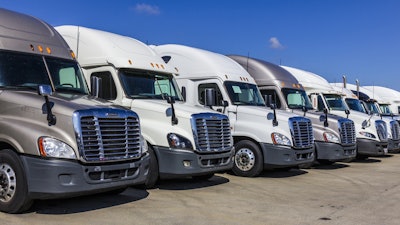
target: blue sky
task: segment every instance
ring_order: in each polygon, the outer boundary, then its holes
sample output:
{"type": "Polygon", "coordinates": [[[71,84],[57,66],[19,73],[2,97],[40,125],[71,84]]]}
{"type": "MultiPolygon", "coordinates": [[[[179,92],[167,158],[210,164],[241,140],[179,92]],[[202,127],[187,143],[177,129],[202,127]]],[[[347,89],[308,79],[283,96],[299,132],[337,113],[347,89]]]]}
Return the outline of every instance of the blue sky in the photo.
{"type": "Polygon", "coordinates": [[[0,0],[0,7],[28,14],[42,19],[54,26],[70,24],[84,26],[130,36],[149,44],[162,44],[173,43],[187,45],[212,51],[223,54],[239,54],[261,59],[274,63],[300,68],[319,74],[331,82],[341,82],[342,75],[346,75],[349,83],[355,83],[356,78],[360,80],[361,85],[376,85],[389,87],[400,91],[400,73],[398,68],[400,64],[400,1],[394,0],[265,0],[224,0],[180,1],[174,0],[134,1],[120,0],[110,1],[70,0],[66,1],[24,0],[0,0]]]}

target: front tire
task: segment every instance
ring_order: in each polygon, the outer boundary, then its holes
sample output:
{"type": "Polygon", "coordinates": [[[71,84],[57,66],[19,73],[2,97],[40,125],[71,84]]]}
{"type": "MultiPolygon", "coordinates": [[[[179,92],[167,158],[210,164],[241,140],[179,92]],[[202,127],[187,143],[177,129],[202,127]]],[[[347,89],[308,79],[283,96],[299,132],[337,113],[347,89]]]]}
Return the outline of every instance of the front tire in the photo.
{"type": "Polygon", "coordinates": [[[233,173],[238,176],[249,177],[253,177],[258,175],[262,172],[263,168],[263,157],[260,149],[258,145],[251,141],[247,140],[243,140],[238,142],[235,146],[234,165],[232,169],[233,173]]]}
{"type": "Polygon", "coordinates": [[[149,144],[148,149],[149,154],[150,158],[149,169],[148,175],[144,184],[145,188],[150,189],[154,188],[159,179],[159,170],[158,161],[155,153],[152,147],[149,144]]]}
{"type": "Polygon", "coordinates": [[[19,156],[11,150],[7,149],[0,151],[0,211],[11,213],[19,213],[28,209],[32,205],[33,201],[28,197],[28,193],[27,182],[21,161],[19,160],[19,156]]]}

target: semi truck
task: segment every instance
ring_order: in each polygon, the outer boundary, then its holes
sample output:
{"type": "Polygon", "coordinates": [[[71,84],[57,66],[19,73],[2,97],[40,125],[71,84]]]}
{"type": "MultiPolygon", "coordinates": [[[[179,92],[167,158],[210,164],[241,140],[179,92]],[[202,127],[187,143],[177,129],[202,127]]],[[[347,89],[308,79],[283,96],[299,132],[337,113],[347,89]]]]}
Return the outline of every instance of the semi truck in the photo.
{"type": "Polygon", "coordinates": [[[148,144],[148,149],[150,156],[150,171],[145,186],[151,188],[161,179],[192,177],[198,179],[209,179],[217,172],[229,171],[233,165],[232,159],[234,152],[229,120],[227,116],[204,107],[194,107],[184,102],[178,86],[175,81],[176,71],[168,66],[149,46],[133,38],[99,30],[77,26],[58,26],[57,29],[76,53],[76,57],[82,68],[86,79],[90,84],[93,79],[101,79],[99,97],[111,101],[115,104],[132,109],[140,116],[143,136],[148,144]]]}
{"type": "Polygon", "coordinates": [[[343,92],[343,97],[345,101],[351,110],[353,110],[368,114],[372,114],[381,118],[389,127],[387,128],[388,136],[388,152],[395,153],[400,152],[400,131],[399,120],[398,116],[394,116],[388,107],[388,103],[385,102],[380,99],[379,96],[375,96],[375,99],[369,98],[374,94],[368,90],[357,85],[351,84],[346,83],[344,78],[344,83],[330,83],[336,90],[343,92]],[[381,110],[384,109],[385,113],[381,110]],[[339,86],[342,85],[342,87],[339,86]]]}
{"type": "Polygon", "coordinates": [[[393,114],[397,116],[400,115],[400,92],[396,90],[385,87],[379,86],[361,86],[364,88],[371,91],[382,99],[382,100],[387,102],[390,103],[389,107],[391,112],[393,112],[393,114]]]}
{"type": "Polygon", "coordinates": [[[367,115],[358,111],[350,110],[346,103],[342,97],[342,93],[335,90],[333,88],[328,82],[328,81],[321,76],[314,73],[296,68],[285,66],[281,66],[293,75],[300,83],[303,86],[311,100],[313,108],[317,109],[319,111],[328,110],[330,113],[351,119],[354,122],[356,131],[357,157],[360,158],[366,158],[370,156],[378,156],[387,154],[388,150],[387,126],[385,122],[378,117],[371,115],[367,115]]]}
{"type": "Polygon", "coordinates": [[[272,99],[278,109],[291,112],[300,116],[304,116],[312,120],[315,142],[315,162],[321,164],[331,164],[338,161],[351,162],[356,156],[356,138],[354,122],[352,120],[339,116],[318,111],[313,108],[309,99],[304,89],[295,77],[283,68],[275,64],[259,59],[251,58],[246,56],[232,55],[227,55],[240,64],[255,80],[259,88],[262,95],[267,99],[272,99]]]}
{"type": "Polygon", "coordinates": [[[191,105],[198,107],[204,107],[208,102],[212,102],[209,107],[214,110],[228,115],[230,120],[235,149],[233,172],[237,176],[253,177],[259,175],[264,169],[273,168],[287,168],[296,167],[301,164],[309,163],[314,160],[314,139],[311,120],[288,112],[277,112],[266,107],[264,101],[254,80],[241,66],[227,56],[197,48],[182,45],[168,44],[166,45],[152,46],[158,54],[163,58],[165,62],[178,70],[177,82],[183,91],[186,102],[191,105]],[[215,92],[215,99],[206,98],[206,92],[215,92]]]}
{"type": "Polygon", "coordinates": [[[5,9],[0,9],[0,174],[0,211],[11,213],[19,213],[27,210],[36,199],[63,198],[106,191],[119,192],[132,185],[143,184],[147,177],[150,157],[142,137],[139,118],[135,112],[113,105],[90,94],[80,67],[67,44],[55,29],[42,20],[23,14],[5,9]]]}

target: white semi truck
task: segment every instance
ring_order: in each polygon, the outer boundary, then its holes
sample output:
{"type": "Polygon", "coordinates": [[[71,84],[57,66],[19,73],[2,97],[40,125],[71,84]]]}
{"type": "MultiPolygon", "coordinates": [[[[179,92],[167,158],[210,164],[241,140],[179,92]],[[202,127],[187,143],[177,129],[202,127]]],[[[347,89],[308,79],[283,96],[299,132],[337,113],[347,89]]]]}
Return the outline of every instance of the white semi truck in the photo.
{"type": "Polygon", "coordinates": [[[376,95],[379,96],[382,100],[387,102],[391,104],[389,106],[391,113],[392,111],[394,115],[400,115],[400,92],[396,90],[385,87],[379,86],[361,86],[364,88],[373,92],[375,96],[376,95]]]}
{"type": "Polygon", "coordinates": [[[366,89],[353,84],[346,83],[344,78],[344,83],[330,83],[334,88],[339,91],[341,90],[344,94],[344,99],[350,109],[368,114],[373,114],[381,118],[388,126],[387,133],[388,131],[388,152],[396,153],[400,151],[400,127],[398,121],[399,120],[398,116],[394,116],[389,107],[388,108],[389,103],[386,102],[379,98],[379,96],[374,96],[373,93],[366,89]],[[352,93],[345,92],[345,90],[348,90],[352,93]],[[370,98],[373,96],[376,98],[374,99],[370,98]],[[362,107],[358,106],[362,104],[362,107]],[[385,110],[385,113],[381,110],[385,110]]]}
{"type": "Polygon", "coordinates": [[[314,140],[311,120],[288,112],[277,112],[267,108],[254,80],[241,66],[231,59],[223,55],[201,49],[180,45],[165,45],[152,47],[163,57],[164,61],[176,68],[179,73],[177,81],[185,94],[186,103],[202,108],[209,101],[215,102],[210,108],[224,113],[229,116],[235,147],[235,160],[233,171],[236,175],[249,177],[256,176],[265,168],[289,168],[314,161],[314,140]],[[216,92],[216,99],[206,99],[204,93],[209,91],[216,92]]]}
{"type": "Polygon", "coordinates": [[[357,157],[364,158],[371,156],[387,155],[388,147],[387,126],[384,121],[373,115],[367,115],[363,113],[349,109],[342,97],[342,93],[335,90],[333,88],[326,79],[316,74],[306,71],[291,67],[283,66],[282,67],[290,72],[300,83],[304,87],[312,102],[313,108],[322,111],[326,108],[332,114],[338,115],[343,117],[347,117],[354,121],[356,130],[357,153],[357,157]]]}
{"type": "Polygon", "coordinates": [[[308,118],[312,121],[315,141],[315,161],[321,164],[330,164],[339,161],[344,161],[348,162],[352,160],[356,157],[356,138],[354,122],[349,119],[335,115],[326,113],[313,109],[309,99],[304,89],[295,77],[286,70],[279,66],[266,61],[245,56],[233,55],[228,56],[239,63],[255,80],[259,88],[262,95],[267,99],[274,99],[277,109],[288,111],[308,118]]]}
{"type": "Polygon", "coordinates": [[[139,117],[135,112],[96,98],[90,95],[80,67],[74,58],[71,50],[56,30],[43,21],[26,15],[0,8],[0,182],[0,212],[17,213],[27,210],[35,199],[63,198],[94,193],[111,191],[115,193],[125,190],[129,186],[144,183],[148,173],[149,163],[149,156],[146,145],[141,136],[139,117]]]}
{"type": "Polygon", "coordinates": [[[151,157],[150,162],[150,173],[146,184],[149,188],[154,186],[158,179],[163,179],[185,177],[191,177],[199,179],[208,179],[218,172],[229,170],[234,166],[232,159],[234,152],[229,120],[227,116],[204,107],[194,107],[184,102],[174,78],[176,71],[170,68],[150,47],[135,39],[108,32],[77,26],[61,26],[56,28],[66,40],[75,53],[78,61],[82,67],[87,81],[91,83],[93,78],[101,79],[101,87],[99,91],[99,96],[116,104],[132,109],[140,115],[143,135],[148,144],[151,157]]]}

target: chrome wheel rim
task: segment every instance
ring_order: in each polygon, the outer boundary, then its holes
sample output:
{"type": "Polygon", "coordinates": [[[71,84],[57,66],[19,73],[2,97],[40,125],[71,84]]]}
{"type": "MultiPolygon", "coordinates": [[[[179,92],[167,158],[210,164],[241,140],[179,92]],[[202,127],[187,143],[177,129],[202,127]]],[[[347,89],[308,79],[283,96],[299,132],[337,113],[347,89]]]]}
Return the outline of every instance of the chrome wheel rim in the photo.
{"type": "Polygon", "coordinates": [[[255,162],[255,157],[254,152],[247,148],[242,148],[237,151],[235,155],[235,163],[237,167],[238,168],[243,171],[247,171],[251,170],[254,166],[255,162]]]}
{"type": "Polygon", "coordinates": [[[3,163],[1,164],[0,165],[0,201],[3,202],[9,202],[13,197],[15,193],[16,187],[16,178],[15,171],[7,164],[3,163]]]}

